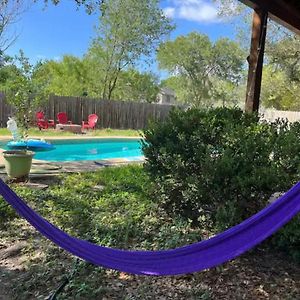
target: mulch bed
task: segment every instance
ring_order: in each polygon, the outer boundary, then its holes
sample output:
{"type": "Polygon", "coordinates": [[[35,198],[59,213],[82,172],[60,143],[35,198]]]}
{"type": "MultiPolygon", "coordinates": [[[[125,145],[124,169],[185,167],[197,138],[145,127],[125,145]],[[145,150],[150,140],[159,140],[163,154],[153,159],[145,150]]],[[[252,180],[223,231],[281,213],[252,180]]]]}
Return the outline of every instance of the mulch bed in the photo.
{"type": "MultiPolygon", "coordinates": [[[[288,260],[284,255],[271,253],[260,249],[255,250],[217,268],[183,276],[156,277],[138,276],[107,270],[103,274],[99,283],[102,288],[101,299],[156,299],[160,300],[171,299],[251,299],[255,300],[260,299],[270,299],[274,300],[291,299],[300,299],[300,266],[288,260]]],[[[24,297],[20,295],[13,297],[9,294],[13,287],[13,282],[26,278],[26,269],[22,264],[26,259],[22,258],[22,251],[19,250],[25,245],[17,241],[15,245],[10,245],[9,249],[2,244],[0,248],[0,299],[6,300],[15,299],[37,299],[33,296],[28,296],[24,297]]],[[[83,283],[90,275],[88,270],[85,275],[79,274],[76,279],[83,283]]],[[[66,299],[74,299],[74,295],[66,286],[66,299]]],[[[33,294],[43,294],[43,287],[36,286],[33,294]]],[[[52,283],[50,287],[54,290],[57,286],[52,283]]],[[[81,297],[77,299],[93,299],[88,297],[84,298],[81,297]]],[[[91,266],[91,270],[95,269],[91,266]]]]}

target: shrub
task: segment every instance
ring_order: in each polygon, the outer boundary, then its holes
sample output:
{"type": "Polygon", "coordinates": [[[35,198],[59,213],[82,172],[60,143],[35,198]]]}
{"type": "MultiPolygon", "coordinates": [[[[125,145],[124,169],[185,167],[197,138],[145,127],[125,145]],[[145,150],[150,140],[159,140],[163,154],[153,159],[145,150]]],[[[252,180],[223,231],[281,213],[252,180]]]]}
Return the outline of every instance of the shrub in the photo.
{"type": "Polygon", "coordinates": [[[0,202],[0,224],[5,225],[6,222],[13,218],[17,216],[16,214],[9,204],[7,204],[1,197],[0,202]]]}
{"type": "Polygon", "coordinates": [[[299,215],[294,218],[294,219],[281,229],[278,233],[273,236],[271,240],[271,244],[278,249],[282,250],[290,255],[296,261],[300,263],[300,217],[299,215]]]}
{"type": "Polygon", "coordinates": [[[211,224],[219,228],[230,227],[255,213],[266,205],[266,201],[274,192],[288,190],[293,184],[299,180],[300,152],[300,123],[290,124],[286,121],[281,120],[271,123],[262,122],[256,114],[245,114],[239,109],[218,108],[205,111],[194,109],[185,111],[173,110],[165,123],[153,123],[144,131],[145,137],[143,148],[146,159],[145,167],[156,184],[157,188],[157,199],[164,209],[172,214],[179,214],[196,222],[205,220],[206,225],[211,224]]]}

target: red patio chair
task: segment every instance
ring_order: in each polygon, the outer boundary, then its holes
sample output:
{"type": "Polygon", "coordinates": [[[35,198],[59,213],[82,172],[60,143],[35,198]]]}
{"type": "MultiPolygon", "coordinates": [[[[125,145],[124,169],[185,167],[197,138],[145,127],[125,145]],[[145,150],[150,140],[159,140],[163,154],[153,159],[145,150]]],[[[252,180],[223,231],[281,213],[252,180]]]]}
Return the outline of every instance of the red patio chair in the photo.
{"type": "Polygon", "coordinates": [[[67,114],[64,112],[59,112],[57,115],[58,123],[61,124],[72,124],[72,121],[68,120],[67,114]]]}
{"type": "Polygon", "coordinates": [[[98,116],[95,114],[90,114],[88,117],[88,121],[82,121],[82,130],[87,129],[95,129],[98,119],[98,116]]]}
{"type": "Polygon", "coordinates": [[[43,129],[48,129],[49,127],[53,127],[54,129],[55,125],[54,120],[47,120],[45,117],[44,112],[40,111],[39,110],[36,114],[36,119],[37,125],[40,130],[43,129]]]}

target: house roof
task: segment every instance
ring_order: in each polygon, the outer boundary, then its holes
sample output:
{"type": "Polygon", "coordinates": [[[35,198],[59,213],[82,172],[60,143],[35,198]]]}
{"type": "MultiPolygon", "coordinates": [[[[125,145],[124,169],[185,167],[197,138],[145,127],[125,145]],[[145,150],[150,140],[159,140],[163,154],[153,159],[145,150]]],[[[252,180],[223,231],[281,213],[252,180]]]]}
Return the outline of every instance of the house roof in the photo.
{"type": "Polygon", "coordinates": [[[280,24],[299,34],[300,34],[300,0],[238,0],[254,9],[260,8],[269,12],[269,17],[280,24]]]}
{"type": "Polygon", "coordinates": [[[175,92],[171,89],[167,87],[164,87],[160,89],[160,93],[164,95],[166,95],[175,96],[175,92]]]}

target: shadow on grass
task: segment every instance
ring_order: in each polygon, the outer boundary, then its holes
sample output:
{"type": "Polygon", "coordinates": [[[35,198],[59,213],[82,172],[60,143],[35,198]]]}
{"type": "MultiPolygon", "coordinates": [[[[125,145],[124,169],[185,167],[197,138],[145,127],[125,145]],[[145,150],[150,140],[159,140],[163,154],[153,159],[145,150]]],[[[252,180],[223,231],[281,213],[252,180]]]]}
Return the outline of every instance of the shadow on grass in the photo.
{"type": "MultiPolygon", "coordinates": [[[[300,293],[300,266],[287,261],[285,257],[258,249],[220,267],[197,273],[180,276],[154,277],[138,276],[94,266],[81,260],[75,264],[75,259],[64,251],[60,250],[42,238],[35,245],[33,256],[30,260],[19,266],[12,267],[10,260],[0,261],[0,287],[1,295],[5,300],[16,299],[46,299],[55,292],[68,276],[70,280],[62,290],[57,299],[173,299],[259,299],[299,299],[300,293]],[[45,249],[45,254],[36,256],[38,250],[45,249]]],[[[15,255],[14,260],[19,259],[15,255]]]]}

